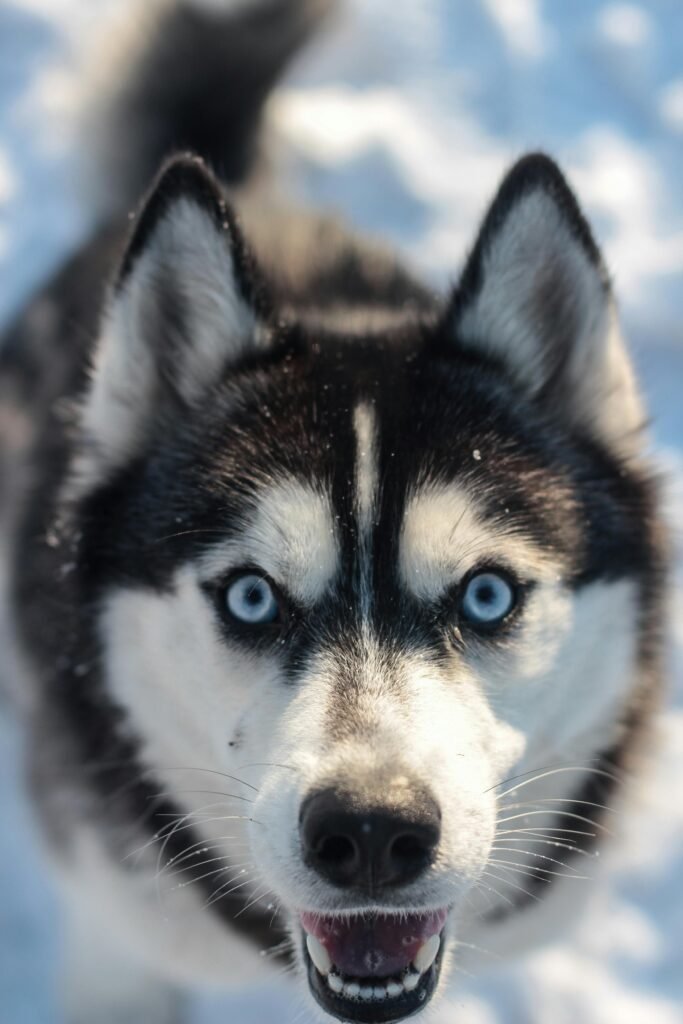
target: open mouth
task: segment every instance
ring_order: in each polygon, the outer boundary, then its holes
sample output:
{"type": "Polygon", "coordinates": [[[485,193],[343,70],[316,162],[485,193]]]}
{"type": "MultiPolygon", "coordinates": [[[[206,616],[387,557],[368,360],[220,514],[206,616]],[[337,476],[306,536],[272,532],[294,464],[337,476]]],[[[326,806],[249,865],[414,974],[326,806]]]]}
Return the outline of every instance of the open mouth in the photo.
{"type": "Polygon", "coordinates": [[[327,1013],[344,1022],[375,1024],[400,1021],[424,1008],[435,991],[440,971],[443,933],[448,911],[443,909],[422,914],[328,916],[309,913],[300,914],[305,937],[304,952],[311,991],[318,1003],[327,1013]]]}

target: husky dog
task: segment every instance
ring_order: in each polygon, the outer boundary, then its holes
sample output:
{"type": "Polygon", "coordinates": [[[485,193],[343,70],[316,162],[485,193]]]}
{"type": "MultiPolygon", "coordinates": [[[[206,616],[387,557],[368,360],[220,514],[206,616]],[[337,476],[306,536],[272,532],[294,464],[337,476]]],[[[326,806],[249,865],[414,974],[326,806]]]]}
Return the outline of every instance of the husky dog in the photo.
{"type": "Polygon", "coordinates": [[[124,216],[102,226],[12,326],[1,349],[3,513],[12,634],[12,684],[23,696],[30,778],[38,812],[68,899],[67,1003],[71,1022],[180,1021],[185,986],[267,976],[271,960],[294,962],[307,1003],[322,1020],[395,1023],[426,1007],[474,947],[515,951],[565,923],[583,891],[576,878],[600,844],[660,684],[664,549],[643,431],[645,415],[620,333],[609,279],[591,231],[558,167],[543,154],[525,156],[505,175],[454,290],[436,296],[390,255],[324,218],[283,213],[267,202],[245,199],[237,219],[231,198],[260,164],[259,120],[269,89],[323,11],[309,0],[272,0],[223,12],[180,5],[169,8],[108,118],[113,188],[129,199],[159,170],[132,223],[124,216]]]}

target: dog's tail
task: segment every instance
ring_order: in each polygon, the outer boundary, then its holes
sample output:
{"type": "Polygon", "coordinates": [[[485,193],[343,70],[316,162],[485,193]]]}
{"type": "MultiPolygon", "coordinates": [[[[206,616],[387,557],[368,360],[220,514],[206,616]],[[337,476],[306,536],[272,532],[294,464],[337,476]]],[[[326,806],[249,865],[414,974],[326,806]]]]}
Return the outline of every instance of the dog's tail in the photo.
{"type": "Polygon", "coordinates": [[[259,151],[261,113],[268,95],[286,67],[332,7],[334,0],[210,0],[165,0],[150,2],[142,23],[128,23],[113,43],[107,40],[102,69],[96,70],[95,99],[86,117],[87,147],[95,156],[98,199],[108,212],[137,201],[166,155],[179,150],[191,150],[204,158],[229,185],[240,185],[251,171],[259,151]]]}

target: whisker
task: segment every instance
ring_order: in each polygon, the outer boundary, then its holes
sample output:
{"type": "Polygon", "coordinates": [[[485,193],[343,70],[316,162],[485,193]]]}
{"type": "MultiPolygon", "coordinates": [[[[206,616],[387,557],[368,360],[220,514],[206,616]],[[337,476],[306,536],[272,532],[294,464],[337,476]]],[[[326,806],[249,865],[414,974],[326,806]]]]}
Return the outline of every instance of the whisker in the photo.
{"type": "Polygon", "coordinates": [[[545,854],[541,854],[534,851],[521,850],[517,847],[498,846],[494,843],[492,848],[497,851],[504,852],[511,852],[520,853],[537,859],[541,859],[572,870],[572,867],[564,862],[545,854]]]}
{"type": "MultiPolygon", "coordinates": [[[[567,765],[558,767],[536,774],[532,778],[528,778],[498,795],[498,799],[502,799],[507,795],[540,780],[554,775],[568,772],[585,771],[590,774],[601,776],[616,782],[621,780],[614,774],[604,769],[594,768],[588,768],[584,765],[567,765]]],[[[489,792],[497,787],[495,786],[484,792],[489,792]]]]}
{"type": "MultiPolygon", "coordinates": [[[[178,813],[166,812],[161,812],[155,815],[159,818],[168,818],[176,821],[181,816],[183,819],[192,817],[198,820],[203,820],[204,822],[230,820],[248,821],[257,824],[263,824],[262,822],[248,815],[240,815],[236,814],[213,816],[208,816],[208,811],[203,808],[199,808],[180,815],[178,813]],[[200,818],[204,815],[203,819],[200,818]]],[[[219,806],[225,802],[221,800],[209,806],[219,806]]],[[[192,827],[193,822],[187,826],[192,827]]]]}
{"type": "MultiPolygon", "coordinates": [[[[177,823],[172,827],[171,821],[141,848],[140,852],[158,842],[163,842],[158,854],[157,865],[157,873],[169,841],[179,833],[196,826],[196,820],[186,821],[190,817],[197,818],[201,811],[195,811],[186,814],[179,818],[176,814],[170,817],[177,823]]],[[[232,820],[240,820],[260,823],[249,817],[240,815],[221,815],[202,818],[202,824],[232,820]]]]}
{"type": "MultiPolygon", "coordinates": [[[[183,816],[180,820],[163,839],[163,843],[159,853],[159,858],[162,858],[169,841],[174,836],[188,829],[195,828],[200,814],[205,812],[197,811],[183,816]],[[186,821],[190,817],[195,820],[186,821]]],[[[214,815],[201,818],[201,824],[204,825],[214,822],[221,822],[231,820],[239,820],[252,822],[259,824],[256,820],[246,816],[236,815],[214,815]]]]}
{"type": "MultiPolygon", "coordinates": [[[[493,892],[501,899],[512,907],[514,906],[514,901],[509,897],[500,892],[496,887],[491,885],[487,882],[477,881],[475,884],[475,888],[479,891],[487,891],[488,893],[493,892]]],[[[489,872],[485,871],[482,875],[482,878],[486,877],[487,878],[494,877],[496,876],[491,876],[489,872]]],[[[504,879],[497,879],[500,881],[504,882],[504,879]]]]}
{"type": "Polygon", "coordinates": [[[539,807],[544,804],[568,804],[576,806],[583,806],[592,807],[607,812],[616,814],[620,813],[617,809],[610,806],[591,801],[570,798],[537,798],[532,801],[526,802],[522,801],[503,805],[500,809],[504,811],[524,807],[539,807]]]}
{"type": "MultiPolygon", "coordinates": [[[[249,867],[253,866],[253,861],[247,861],[240,864],[231,864],[205,873],[197,877],[189,877],[184,881],[168,888],[172,892],[182,888],[186,888],[207,878],[222,874],[224,874],[242,867],[249,867]]],[[[182,874],[182,872],[178,872],[175,874],[182,874]]]]}
{"type": "Polygon", "coordinates": [[[483,947],[456,939],[454,943],[456,947],[462,947],[467,948],[491,957],[497,960],[503,960],[501,955],[483,947]]]}
{"type": "MultiPolygon", "coordinates": [[[[518,827],[506,830],[497,830],[496,836],[515,835],[529,833],[547,839],[554,839],[554,834],[575,835],[592,838],[596,838],[596,834],[591,832],[554,826],[547,825],[541,826],[518,827]]],[[[525,817],[524,814],[519,817],[525,817]]]]}
{"type": "Polygon", "coordinates": [[[507,843],[527,843],[535,845],[553,846],[559,849],[571,850],[575,853],[587,853],[581,847],[571,843],[564,843],[555,836],[545,836],[539,828],[503,828],[496,835],[495,844],[502,839],[507,843]]]}
{"type": "Polygon", "coordinates": [[[238,838],[239,842],[231,844],[231,848],[234,846],[249,846],[248,840],[243,840],[238,836],[228,836],[224,835],[215,838],[215,841],[207,842],[204,840],[199,840],[170,858],[162,870],[172,866],[176,866],[184,861],[214,849],[223,848],[226,844],[226,840],[234,840],[238,838]]]}
{"type": "MultiPolygon", "coordinates": [[[[525,771],[506,778],[485,790],[484,794],[518,779],[523,779],[527,777],[551,769],[571,767],[572,769],[576,766],[569,762],[560,762],[525,771]]],[[[599,763],[600,758],[593,758],[586,761],[581,767],[595,763],[599,763]]]]}
{"type": "Polygon", "coordinates": [[[269,927],[273,928],[273,924],[281,908],[278,904],[277,898],[274,903],[273,912],[270,919],[269,923],[269,927]]]}
{"type": "Polygon", "coordinates": [[[523,893],[527,897],[531,898],[538,902],[541,902],[538,896],[518,884],[494,874],[487,869],[486,871],[482,873],[482,877],[491,877],[505,885],[507,885],[523,893]]]}
{"type": "MultiPolygon", "coordinates": [[[[253,861],[244,861],[237,863],[231,862],[227,856],[210,858],[192,864],[192,868],[199,869],[213,863],[221,862],[223,866],[212,871],[208,874],[216,874],[219,871],[227,871],[236,869],[245,866],[251,866],[253,861]]],[[[191,878],[192,882],[199,881],[208,876],[207,873],[197,877],[192,876],[188,876],[188,866],[167,873],[162,869],[161,874],[167,879],[171,879],[180,875],[184,875],[191,878]]]]}
{"type": "Polygon", "coordinates": [[[260,951],[260,956],[267,958],[273,958],[278,957],[284,953],[295,953],[295,946],[293,940],[287,936],[286,938],[274,945],[260,951]]]}
{"type": "Polygon", "coordinates": [[[548,876],[564,878],[573,878],[583,880],[588,880],[588,876],[583,876],[573,873],[559,872],[540,866],[535,866],[528,868],[511,861],[494,858],[490,858],[489,863],[499,866],[503,870],[511,871],[511,872],[541,880],[545,878],[539,879],[539,872],[543,872],[543,876],[548,876]]]}
{"type": "Polygon", "coordinates": [[[458,974],[462,975],[469,979],[476,979],[476,973],[468,970],[456,961],[451,964],[451,970],[458,974]]]}
{"type": "MultiPolygon", "coordinates": [[[[169,832],[163,839],[157,858],[156,873],[157,897],[161,903],[161,896],[159,883],[161,863],[164,857],[167,846],[173,836],[189,828],[195,828],[195,820],[187,821],[196,817],[200,813],[204,813],[208,808],[222,805],[222,800],[205,805],[196,811],[189,812],[176,820],[176,824],[171,827],[169,832]]],[[[219,816],[212,818],[204,818],[201,824],[206,824],[212,820],[221,821],[232,819],[235,816],[219,816]]]]}
{"type": "Polygon", "coordinates": [[[273,892],[273,888],[268,888],[263,892],[255,896],[250,900],[234,915],[234,919],[238,918],[256,903],[265,898],[273,892]]]}
{"type": "Polygon", "coordinates": [[[292,771],[297,771],[296,767],[292,765],[272,762],[254,762],[245,764],[239,766],[240,771],[246,768],[259,767],[273,767],[280,768],[292,771]]]}
{"type": "MultiPolygon", "coordinates": [[[[158,770],[163,772],[177,771],[200,772],[216,775],[236,782],[258,793],[259,791],[258,787],[236,776],[214,769],[186,766],[165,766],[158,770]]],[[[156,775],[157,770],[154,770],[156,775]]]]}
{"type": "Polygon", "coordinates": [[[253,804],[255,801],[251,798],[235,794],[218,791],[202,789],[180,789],[176,790],[166,790],[150,795],[149,799],[155,799],[172,798],[181,795],[192,795],[196,794],[205,795],[213,795],[220,796],[226,799],[236,800],[253,804]]]}
{"type": "Polygon", "coordinates": [[[473,896],[476,892],[484,895],[487,897],[490,907],[491,903],[491,892],[482,884],[473,883],[473,888],[464,893],[463,897],[470,909],[478,916],[479,910],[473,900],[473,896]]]}
{"type": "MultiPolygon", "coordinates": [[[[613,834],[601,823],[575,813],[566,811],[556,811],[553,816],[560,817],[571,818],[585,823],[604,832],[607,836],[613,834]]],[[[516,820],[525,819],[535,816],[547,816],[548,811],[532,811],[497,819],[497,823],[505,823],[516,820]]]]}
{"type": "Polygon", "coordinates": [[[209,900],[205,901],[203,909],[207,909],[219,900],[224,898],[247,885],[251,883],[251,876],[249,876],[239,883],[226,891],[222,891],[243,874],[246,873],[244,868],[240,873],[232,879],[230,879],[216,890],[212,895],[209,900]]]}
{"type": "MultiPolygon", "coordinates": [[[[173,836],[186,829],[194,826],[194,820],[187,824],[188,820],[195,816],[191,811],[179,817],[175,816],[175,824],[169,824],[169,831],[164,837],[158,852],[155,878],[156,883],[157,898],[161,906],[161,890],[160,886],[161,864],[164,857],[167,846],[173,836]]],[[[207,808],[220,805],[222,801],[206,805],[200,810],[205,811],[207,808]]]]}
{"type": "MultiPolygon", "coordinates": [[[[166,836],[171,828],[171,822],[166,822],[155,834],[138,847],[123,856],[122,862],[136,856],[139,858],[146,850],[152,847],[166,836]]],[[[154,815],[158,818],[170,818],[176,821],[185,820],[191,816],[199,813],[199,811],[191,811],[184,814],[159,812],[154,815]]],[[[230,815],[221,817],[212,820],[232,820],[255,821],[255,819],[242,815],[230,815]]],[[[217,801],[214,803],[205,805],[200,811],[204,811],[207,807],[221,806],[224,801],[217,801]]],[[[192,827],[191,823],[188,827],[192,827]]]]}

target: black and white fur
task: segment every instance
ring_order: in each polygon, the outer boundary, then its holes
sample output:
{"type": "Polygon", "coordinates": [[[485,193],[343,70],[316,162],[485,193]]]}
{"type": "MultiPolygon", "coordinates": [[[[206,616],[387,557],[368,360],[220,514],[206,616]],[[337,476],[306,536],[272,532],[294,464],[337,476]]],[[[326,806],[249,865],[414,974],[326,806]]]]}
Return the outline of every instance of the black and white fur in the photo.
{"type": "Polygon", "coordinates": [[[9,330],[0,353],[2,412],[2,506],[13,650],[11,686],[22,700],[32,790],[70,905],[67,1003],[71,1021],[181,1020],[177,988],[263,976],[262,948],[302,963],[299,914],[450,909],[443,960],[464,963],[469,945],[514,951],[562,925],[581,893],[572,877],[603,838],[605,805],[614,806],[659,687],[664,552],[654,486],[644,449],[644,411],[621,335],[609,278],[587,223],[557,166],[545,155],[526,156],[507,173],[452,294],[435,295],[388,254],[322,217],[300,216],[245,198],[240,218],[224,185],[243,185],[258,156],[258,117],[269,88],[322,11],[319,4],[273,0],[226,15],[180,5],[167,11],[142,66],[132,70],[115,107],[116,186],[128,201],[178,143],[201,154],[171,157],[158,172],[132,225],[113,218],[66,265],[9,330]],[[379,806],[400,777],[404,801],[427,789],[442,815],[438,851],[430,868],[409,885],[369,898],[327,885],[303,860],[298,820],[308,794],[331,785],[379,806]],[[457,618],[457,592],[474,568],[502,566],[525,588],[519,614],[496,636],[478,636],[457,618]],[[220,607],[226,579],[243,566],[268,574],[294,609],[284,631],[257,636],[227,623],[220,607]]]}

